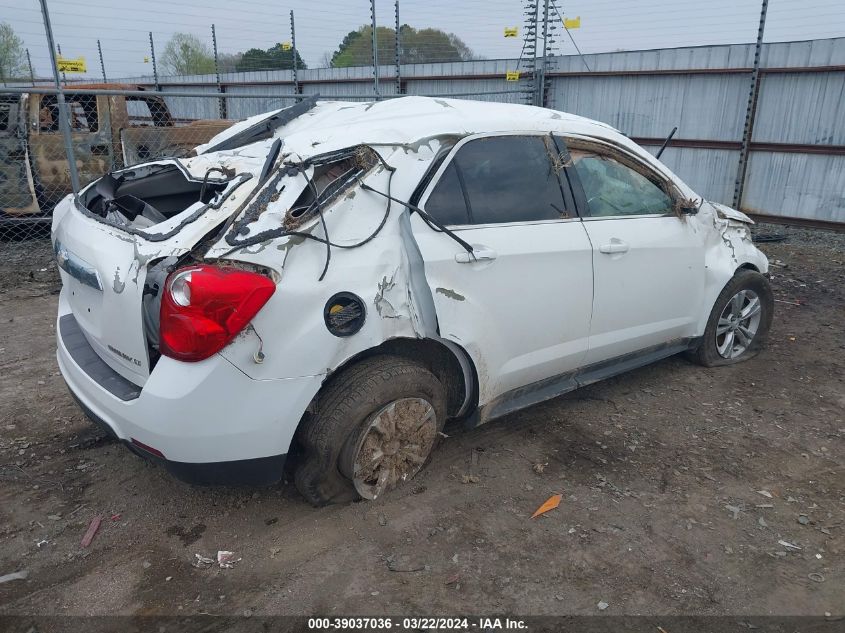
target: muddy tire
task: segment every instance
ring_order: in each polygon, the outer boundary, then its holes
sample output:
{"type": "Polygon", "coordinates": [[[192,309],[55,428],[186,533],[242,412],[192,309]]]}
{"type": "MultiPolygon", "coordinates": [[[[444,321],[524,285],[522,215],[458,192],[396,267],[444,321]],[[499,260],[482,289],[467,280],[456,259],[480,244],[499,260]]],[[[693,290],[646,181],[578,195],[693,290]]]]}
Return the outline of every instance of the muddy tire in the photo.
{"type": "Polygon", "coordinates": [[[316,412],[305,419],[296,437],[301,451],[294,477],[295,483],[301,494],[315,506],[346,502],[360,498],[375,498],[395,485],[413,477],[423,466],[437,442],[446,417],[446,400],[444,387],[431,372],[416,362],[393,356],[376,356],[362,361],[332,378],[318,397],[316,412]]]}
{"type": "Polygon", "coordinates": [[[698,349],[690,353],[691,360],[707,367],[723,366],[745,361],[757,355],[767,340],[772,321],[774,304],[772,292],[769,282],[762,274],[752,270],[739,270],[720,293],[710,313],[701,344],[698,349]]]}

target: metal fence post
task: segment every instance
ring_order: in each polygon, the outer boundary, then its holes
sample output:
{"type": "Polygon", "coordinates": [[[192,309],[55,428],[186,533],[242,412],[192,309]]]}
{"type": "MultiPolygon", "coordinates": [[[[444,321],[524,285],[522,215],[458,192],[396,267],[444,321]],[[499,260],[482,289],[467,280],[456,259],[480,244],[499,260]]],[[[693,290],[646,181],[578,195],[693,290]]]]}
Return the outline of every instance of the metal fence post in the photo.
{"type": "Polygon", "coordinates": [[[80,187],[79,179],[72,141],[69,110],[66,103],[63,89],[60,80],[56,55],[56,49],[46,0],[40,0],[41,9],[49,50],[55,86],[57,90],[57,98],[59,113],[59,122],[64,142],[68,165],[69,174],[74,197],[78,195],[80,187]]]}
{"type": "Polygon", "coordinates": [[[97,42],[98,52],[101,69],[103,79],[104,83],[107,83],[107,78],[104,63],[103,55],[100,41],[98,38],[97,42]]]}
{"type": "Polygon", "coordinates": [[[761,12],[756,43],[750,89],[739,159],[737,174],[733,199],[733,207],[737,209],[741,207],[748,161],[749,148],[753,133],[753,128],[759,91],[760,79],[759,70],[763,36],[766,18],[768,0],[762,0],[761,12]]]}
{"type": "MultiPolygon", "coordinates": [[[[62,80],[65,86],[67,85],[66,74],[63,70],[61,74],[62,80]]],[[[62,55],[61,48],[59,44],[56,44],[56,50],[58,51],[58,55],[61,56],[62,55]]]]}
{"type": "Polygon", "coordinates": [[[153,68],[155,90],[160,92],[160,88],[157,70],[157,66],[154,46],[153,33],[149,31],[149,36],[151,55],[151,60],[153,68]]]}
{"type": "Polygon", "coordinates": [[[373,72],[374,80],[374,91],[376,100],[380,99],[378,58],[377,37],[377,26],[375,4],[375,0],[370,0],[371,8],[372,45],[373,72]]]}
{"type": "Polygon", "coordinates": [[[401,69],[401,45],[400,30],[399,7],[399,1],[396,0],[395,5],[395,63],[396,85],[396,94],[402,94],[401,69]]]}
{"type": "Polygon", "coordinates": [[[525,102],[530,105],[536,105],[537,75],[537,42],[538,0],[525,0],[524,7],[523,48],[517,66],[518,71],[524,60],[525,70],[528,80],[525,91],[525,102]]]}
{"type": "MultiPolygon", "coordinates": [[[[218,93],[224,92],[221,82],[218,51],[215,24],[211,24],[213,51],[216,80],[218,93]]],[[[221,97],[218,103],[218,113],[220,119],[227,119],[227,106],[225,98],[221,97]]]]}
{"type": "Polygon", "coordinates": [[[32,85],[35,86],[35,78],[32,64],[29,50],[30,49],[26,48],[26,54],[29,71],[30,76],[32,85]]]}
{"type": "Polygon", "coordinates": [[[292,75],[294,87],[294,94],[300,94],[300,89],[298,79],[298,71],[297,54],[294,13],[291,9],[290,14],[291,44],[292,46],[292,75]]]}
{"type": "Polygon", "coordinates": [[[535,101],[535,105],[543,107],[545,103],[545,74],[547,65],[549,27],[549,0],[545,0],[543,14],[543,30],[542,59],[541,63],[537,65],[536,72],[538,73],[537,78],[537,93],[535,101]]]}

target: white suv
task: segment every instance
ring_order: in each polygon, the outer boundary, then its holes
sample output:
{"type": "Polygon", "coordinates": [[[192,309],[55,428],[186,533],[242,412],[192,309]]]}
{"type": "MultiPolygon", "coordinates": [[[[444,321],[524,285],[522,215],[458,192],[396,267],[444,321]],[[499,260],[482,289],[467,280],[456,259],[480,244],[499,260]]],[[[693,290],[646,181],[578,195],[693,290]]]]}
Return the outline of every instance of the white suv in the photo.
{"type": "Polygon", "coordinates": [[[410,97],[371,103],[301,101],[292,107],[240,122],[185,158],[155,160],[107,175],[56,206],[52,238],[63,281],[58,318],[58,363],[70,390],[90,417],[138,454],[160,461],[178,477],[201,483],[263,483],[281,479],[286,460],[304,497],[316,505],[358,496],[372,499],[420,471],[449,418],[475,425],[604,378],[683,351],[707,366],[735,363],[755,355],[767,337],[773,306],[765,256],[752,244],[747,215],[700,198],[656,159],[608,125],[564,113],[527,106],[410,97]]]}

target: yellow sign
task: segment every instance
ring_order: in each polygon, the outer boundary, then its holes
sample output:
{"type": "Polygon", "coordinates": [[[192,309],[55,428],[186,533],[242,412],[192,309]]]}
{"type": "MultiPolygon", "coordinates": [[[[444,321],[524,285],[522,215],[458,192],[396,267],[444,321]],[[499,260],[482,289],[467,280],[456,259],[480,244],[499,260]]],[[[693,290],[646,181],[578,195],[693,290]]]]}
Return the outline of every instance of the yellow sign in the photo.
{"type": "Polygon", "coordinates": [[[143,59],[143,63],[148,63],[150,62],[150,58],[147,56],[146,55],[143,59]]]}
{"type": "Polygon", "coordinates": [[[517,37],[518,33],[518,27],[505,27],[504,30],[504,37],[508,38],[509,37],[517,37]]]}
{"type": "Polygon", "coordinates": [[[289,42],[284,42],[281,44],[283,52],[284,51],[288,51],[292,49],[292,44],[289,42]]]}
{"type": "Polygon", "coordinates": [[[76,59],[70,59],[59,56],[57,58],[58,71],[68,73],[83,73],[87,72],[87,69],[84,57],[80,57],[76,59]]]}
{"type": "Polygon", "coordinates": [[[520,71],[506,71],[506,81],[510,82],[515,81],[519,81],[520,77],[520,71]]]}
{"type": "Polygon", "coordinates": [[[566,29],[575,29],[580,28],[581,24],[580,15],[575,18],[564,18],[563,22],[566,29]]]}

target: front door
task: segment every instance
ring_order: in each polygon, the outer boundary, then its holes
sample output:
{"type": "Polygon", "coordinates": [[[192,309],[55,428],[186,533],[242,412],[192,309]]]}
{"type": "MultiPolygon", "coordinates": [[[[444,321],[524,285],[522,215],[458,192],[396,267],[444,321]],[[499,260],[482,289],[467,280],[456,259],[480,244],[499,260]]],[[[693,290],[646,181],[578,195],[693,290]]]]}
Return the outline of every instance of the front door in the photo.
{"type": "Polygon", "coordinates": [[[471,355],[479,375],[481,405],[505,392],[571,371],[583,362],[587,348],[593,287],[591,244],[576,212],[569,188],[562,188],[551,158],[551,138],[543,135],[513,134],[467,138],[458,143],[439,169],[419,203],[424,210],[475,248],[472,256],[453,239],[429,226],[417,213],[412,216],[412,227],[425,263],[426,276],[435,302],[441,336],[462,346],[471,355]]]}

